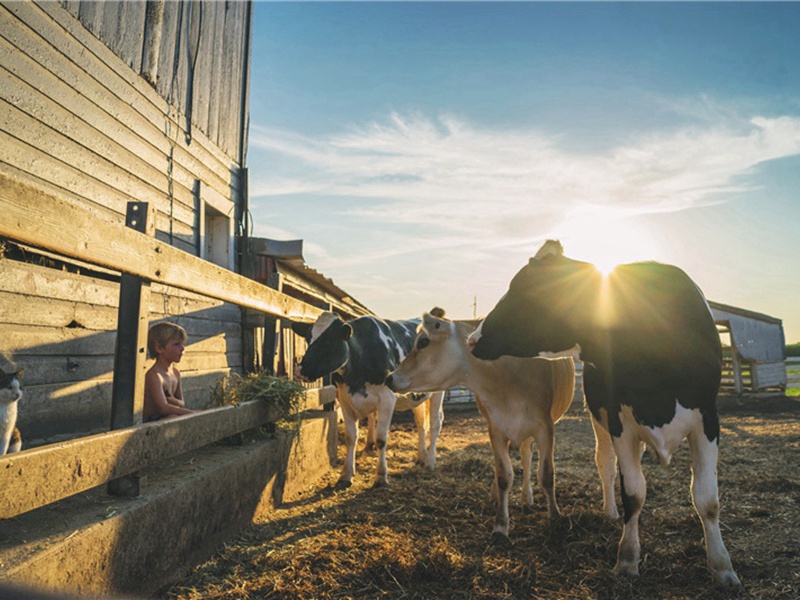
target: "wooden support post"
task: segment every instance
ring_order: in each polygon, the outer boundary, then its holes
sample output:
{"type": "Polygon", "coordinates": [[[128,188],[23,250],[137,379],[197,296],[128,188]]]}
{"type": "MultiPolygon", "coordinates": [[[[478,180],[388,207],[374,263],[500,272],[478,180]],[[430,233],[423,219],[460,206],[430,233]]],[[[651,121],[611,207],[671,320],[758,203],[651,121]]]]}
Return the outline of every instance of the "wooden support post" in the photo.
{"type": "MultiPolygon", "coordinates": [[[[123,273],[121,277],[112,392],[111,430],[122,429],[141,422],[144,396],[144,378],[146,370],[146,350],[149,319],[149,302],[150,282],[128,274],[123,273]]],[[[138,202],[128,202],[126,218],[126,226],[150,236],[154,234],[154,218],[148,203],[138,202]]],[[[135,473],[108,482],[107,490],[109,494],[121,496],[139,496],[139,476],[135,473]]]]}

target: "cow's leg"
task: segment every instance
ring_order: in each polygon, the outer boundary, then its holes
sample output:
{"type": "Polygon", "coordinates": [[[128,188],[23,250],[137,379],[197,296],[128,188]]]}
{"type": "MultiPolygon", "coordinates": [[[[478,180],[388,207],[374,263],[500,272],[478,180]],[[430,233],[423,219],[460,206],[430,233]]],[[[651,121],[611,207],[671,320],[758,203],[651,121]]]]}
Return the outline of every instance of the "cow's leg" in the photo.
{"type": "Polygon", "coordinates": [[[378,413],[377,417],[376,444],[379,452],[377,473],[374,487],[380,487],[388,485],[388,468],[386,454],[388,438],[388,434],[396,402],[396,394],[384,386],[379,392],[378,413]]]}
{"type": "Polygon", "coordinates": [[[596,442],[595,451],[595,460],[601,484],[603,497],[603,511],[606,516],[613,520],[619,519],[619,514],[615,498],[614,482],[616,467],[616,458],[610,434],[592,415],[591,420],[596,442]]]}
{"type": "Polygon", "coordinates": [[[495,462],[495,488],[497,492],[497,511],[494,529],[492,535],[492,542],[496,544],[509,544],[509,510],[508,506],[510,489],[513,483],[514,475],[509,453],[509,441],[507,437],[490,425],[489,431],[495,462]]]}
{"type": "Polygon", "coordinates": [[[522,503],[523,507],[529,507],[533,506],[533,496],[531,478],[531,471],[534,439],[532,437],[525,440],[520,447],[520,451],[522,463],[523,476],[522,491],[522,503]]]}
{"type": "Polygon", "coordinates": [[[425,465],[427,460],[427,454],[428,418],[428,410],[429,406],[427,400],[411,409],[414,417],[416,430],[418,437],[418,450],[416,464],[425,465]]]}
{"type": "Polygon", "coordinates": [[[615,572],[631,576],[637,576],[640,553],[640,546],[638,530],[639,517],[646,498],[646,482],[641,466],[640,442],[635,434],[630,432],[630,427],[623,430],[622,437],[612,439],[618,460],[620,473],[620,486],[624,515],[623,533],[619,543],[617,561],[615,568],[615,572]]]}
{"type": "Polygon", "coordinates": [[[561,515],[556,500],[555,491],[554,450],[555,446],[554,433],[554,424],[550,419],[546,419],[537,426],[535,433],[538,450],[538,466],[537,477],[539,486],[546,498],[548,510],[548,518],[553,519],[561,515]]]}
{"type": "Polygon", "coordinates": [[[433,393],[431,397],[426,403],[428,406],[428,416],[430,424],[430,441],[427,454],[426,467],[433,471],[435,467],[438,438],[442,427],[444,415],[443,414],[443,407],[444,391],[433,393]]]}
{"type": "Polygon", "coordinates": [[[377,416],[377,412],[371,412],[367,418],[367,429],[364,450],[366,452],[376,449],[376,438],[377,426],[376,422],[377,416]]]}
{"type": "Polygon", "coordinates": [[[346,457],[336,487],[348,487],[352,484],[352,480],[356,469],[355,463],[356,445],[358,437],[358,417],[352,407],[342,402],[341,406],[345,429],[346,457]]]}
{"type": "Polygon", "coordinates": [[[728,553],[722,539],[719,523],[719,506],[716,468],[718,452],[718,438],[710,443],[701,426],[695,428],[689,435],[691,456],[692,482],[691,486],[694,505],[703,525],[707,556],[707,563],[716,584],[726,587],[740,588],[741,584],[734,570],[728,553]]]}

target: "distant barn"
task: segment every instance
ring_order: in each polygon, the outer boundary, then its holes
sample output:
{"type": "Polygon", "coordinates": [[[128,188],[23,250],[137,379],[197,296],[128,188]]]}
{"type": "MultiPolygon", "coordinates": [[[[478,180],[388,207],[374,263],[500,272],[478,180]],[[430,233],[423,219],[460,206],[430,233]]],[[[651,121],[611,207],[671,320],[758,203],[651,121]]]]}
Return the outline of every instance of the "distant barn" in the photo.
{"type": "Polygon", "coordinates": [[[781,320],[764,314],[715,302],[709,302],[715,320],[723,338],[727,370],[724,382],[733,388],[734,392],[741,393],[747,389],[754,392],[774,388],[785,389],[787,382],[785,336],[781,320]]]}

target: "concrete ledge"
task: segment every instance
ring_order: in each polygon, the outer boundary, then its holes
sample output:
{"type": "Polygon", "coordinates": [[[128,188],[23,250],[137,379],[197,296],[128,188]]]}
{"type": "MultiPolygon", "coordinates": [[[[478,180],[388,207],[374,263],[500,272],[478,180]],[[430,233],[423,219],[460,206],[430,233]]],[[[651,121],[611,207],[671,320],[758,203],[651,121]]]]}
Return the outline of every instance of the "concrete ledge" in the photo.
{"type": "Polygon", "coordinates": [[[130,500],[108,497],[102,487],[12,519],[0,521],[0,565],[6,582],[49,591],[96,595],[148,595],[173,582],[194,565],[209,557],[219,546],[276,505],[300,492],[335,465],[337,434],[336,413],[319,411],[307,413],[298,432],[279,430],[271,439],[256,439],[243,446],[214,445],[176,457],[164,465],[143,471],[142,495],[130,500]]]}

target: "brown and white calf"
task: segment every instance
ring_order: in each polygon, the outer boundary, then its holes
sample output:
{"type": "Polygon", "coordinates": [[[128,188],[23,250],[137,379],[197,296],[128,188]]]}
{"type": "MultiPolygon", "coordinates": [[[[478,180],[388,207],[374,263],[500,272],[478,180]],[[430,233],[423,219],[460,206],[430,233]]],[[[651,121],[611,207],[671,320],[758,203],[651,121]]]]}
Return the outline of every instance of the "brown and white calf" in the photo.
{"type": "Polygon", "coordinates": [[[528,504],[533,502],[529,472],[533,440],[538,446],[538,483],[546,498],[550,518],[560,515],[555,495],[554,450],[554,423],[565,413],[574,396],[574,361],[569,357],[550,359],[505,357],[492,361],[477,360],[468,350],[467,339],[474,328],[468,324],[445,319],[442,309],[435,309],[423,316],[413,349],[386,381],[387,386],[398,392],[438,390],[461,385],[475,393],[478,407],[487,421],[495,462],[495,487],[498,505],[492,540],[500,543],[508,541],[509,521],[508,499],[514,476],[509,453],[510,442],[520,448],[527,481],[523,481],[523,501],[528,504]]]}

